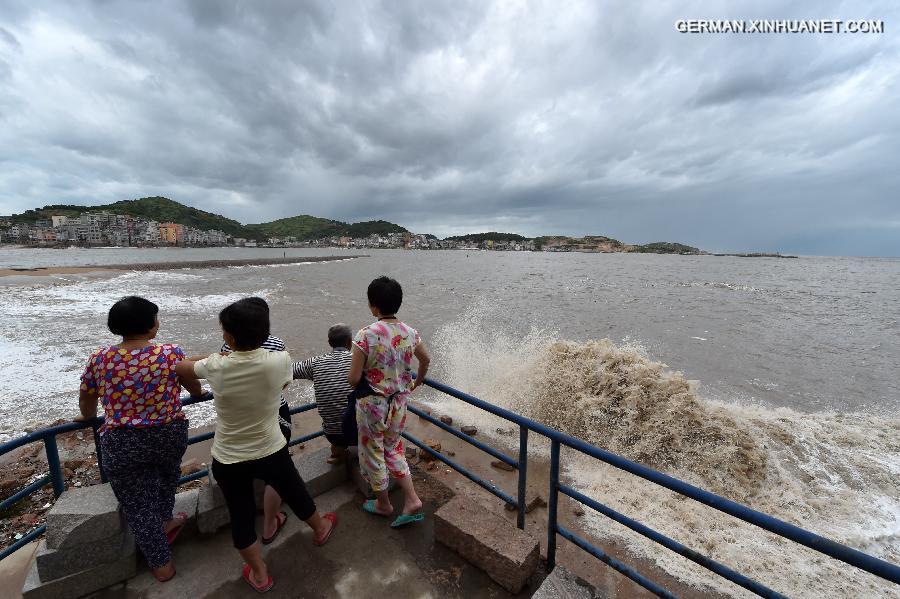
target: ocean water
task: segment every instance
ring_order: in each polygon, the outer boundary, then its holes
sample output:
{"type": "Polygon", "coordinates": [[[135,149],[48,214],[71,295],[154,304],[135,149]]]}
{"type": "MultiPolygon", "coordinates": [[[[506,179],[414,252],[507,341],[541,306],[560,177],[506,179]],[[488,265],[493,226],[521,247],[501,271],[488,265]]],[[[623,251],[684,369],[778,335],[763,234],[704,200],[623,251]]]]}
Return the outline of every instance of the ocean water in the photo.
{"type": "MultiPolygon", "coordinates": [[[[110,303],[127,294],[141,294],[160,304],[160,340],[178,342],[190,353],[214,352],[221,343],[216,314],[225,304],[249,294],[265,297],[273,307],[273,329],[297,358],[325,351],[327,327],[340,320],[358,328],[370,321],[364,290],[372,277],[386,273],[402,281],[406,297],[400,315],[419,329],[434,354],[434,378],[750,506],[897,563],[900,557],[900,388],[895,372],[900,358],[900,260],[804,257],[796,260],[674,256],[369,250],[370,257],[329,263],[303,263],[303,255],[353,255],[341,250],[287,250],[299,263],[285,266],[0,278],[0,439],[17,435],[27,425],[77,414],[78,376],[91,349],[115,341],[104,327],[110,303]]],[[[564,452],[565,473],[586,493],[791,596],[888,596],[897,592],[874,577],[837,566],[835,562],[600,464],[564,452]],[[792,576],[779,573],[789,563],[792,576]]],[[[54,251],[0,250],[0,268],[218,258],[222,250],[98,250],[54,251]]],[[[698,587],[740,596],[742,592],[599,516],[584,519],[598,535],[614,538],[698,587]]],[[[432,396],[442,410],[493,430],[493,421],[457,402],[432,396]]],[[[280,256],[283,250],[227,250],[227,258],[280,256]]],[[[196,425],[212,420],[209,408],[194,408],[190,417],[196,425]]],[[[307,386],[290,390],[295,401],[308,398],[307,386]]]]}

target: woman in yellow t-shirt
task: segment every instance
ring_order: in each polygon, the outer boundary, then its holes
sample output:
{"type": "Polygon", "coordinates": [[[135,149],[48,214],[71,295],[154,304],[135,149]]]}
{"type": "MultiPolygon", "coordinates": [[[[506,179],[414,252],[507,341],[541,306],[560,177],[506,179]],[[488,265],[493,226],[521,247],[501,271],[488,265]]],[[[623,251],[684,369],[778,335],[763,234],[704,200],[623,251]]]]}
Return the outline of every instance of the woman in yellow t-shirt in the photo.
{"type": "Polygon", "coordinates": [[[324,545],[338,523],[335,513],[319,515],[300,475],[290,457],[285,439],[280,430],[277,417],[281,392],[292,380],[292,364],[288,352],[270,352],[260,347],[270,334],[269,308],[261,298],[246,298],[226,307],[219,315],[224,340],[234,351],[227,355],[214,354],[201,360],[185,360],[177,366],[178,375],[186,380],[206,378],[213,392],[217,419],[212,451],[212,472],[224,495],[231,519],[233,543],[245,561],[242,576],[256,591],[265,592],[274,584],[261,555],[261,545],[255,530],[256,509],[253,491],[253,479],[260,479],[274,488],[295,514],[313,529],[315,545],[324,545]]]}

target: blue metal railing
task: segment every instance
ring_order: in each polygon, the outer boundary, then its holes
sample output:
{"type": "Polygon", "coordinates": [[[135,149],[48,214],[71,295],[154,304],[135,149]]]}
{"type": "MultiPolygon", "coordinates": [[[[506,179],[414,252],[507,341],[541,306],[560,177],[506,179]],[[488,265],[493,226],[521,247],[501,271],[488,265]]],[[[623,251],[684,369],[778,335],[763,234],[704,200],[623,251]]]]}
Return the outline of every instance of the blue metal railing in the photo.
{"type": "Polygon", "coordinates": [[[528,430],[541,435],[551,440],[547,537],[547,559],[548,571],[555,567],[557,535],[561,536],[660,597],[675,597],[670,592],[558,523],[558,495],[562,493],[743,588],[763,597],[779,598],[783,595],[680,543],[630,518],[560,482],[560,446],[568,447],[787,539],[900,585],[900,567],[795,526],[626,459],[510,411],[491,404],[441,383],[426,378],[423,384],[517,425],[520,431],[519,457],[517,461],[441,422],[420,409],[410,406],[410,411],[506,463],[518,469],[518,495],[515,499],[493,484],[470,472],[446,456],[434,451],[414,436],[404,433],[405,438],[509,504],[518,507],[518,527],[524,529],[526,471],[528,430]]]}
{"type": "MultiPolygon", "coordinates": [[[[104,421],[100,416],[86,422],[69,422],[31,432],[24,436],[9,442],[0,444],[0,456],[31,443],[43,442],[48,464],[48,473],[21,489],[11,496],[0,502],[0,513],[26,497],[51,484],[56,498],[66,491],[56,438],[59,435],[84,429],[92,429],[94,437],[101,482],[107,481],[102,465],[102,454],[97,431],[104,421]]],[[[46,531],[46,526],[42,525],[30,531],[0,552],[0,561],[40,536],[46,531]]],[[[179,485],[208,476],[208,468],[180,477],[179,485]]],[[[320,430],[291,440],[289,445],[293,446],[324,435],[324,431],[320,430]]],[[[213,396],[210,392],[201,396],[182,399],[182,405],[187,406],[211,400],[213,396]]],[[[212,439],[214,435],[212,431],[188,437],[189,445],[212,439]]],[[[317,403],[308,403],[290,410],[291,415],[316,409],[317,403]]]]}
{"type": "MultiPolygon", "coordinates": [[[[673,597],[673,594],[558,523],[558,499],[560,492],[730,581],[763,597],[782,598],[781,594],[596,501],[560,481],[560,452],[563,445],[768,531],[900,585],[900,567],[820,536],[621,457],[527,418],[430,379],[425,379],[424,384],[517,425],[519,429],[519,452],[515,459],[444,423],[419,408],[409,405],[409,411],[518,470],[517,496],[513,497],[492,483],[481,478],[443,454],[435,451],[409,433],[402,433],[406,439],[517,509],[517,526],[524,530],[528,440],[529,430],[548,438],[551,443],[547,535],[547,562],[549,571],[555,566],[557,535],[561,536],[660,597],[673,597]]],[[[70,422],[34,432],[0,446],[0,455],[33,442],[44,441],[50,472],[0,503],[0,511],[50,483],[57,497],[65,490],[56,442],[56,435],[92,427],[95,437],[102,420],[98,418],[86,423],[70,422]]],[[[0,553],[2,559],[42,534],[46,526],[39,526],[0,553]]],[[[320,430],[289,441],[294,445],[322,436],[324,432],[320,430]]],[[[210,432],[189,437],[189,445],[211,439],[214,433],[210,432]]],[[[208,475],[207,469],[181,477],[180,484],[208,475]]],[[[184,399],[183,406],[211,400],[211,393],[199,398],[184,399]]],[[[314,409],[317,404],[312,403],[291,409],[292,415],[314,409]]],[[[102,457],[97,443],[98,464],[103,480],[102,457]]]]}

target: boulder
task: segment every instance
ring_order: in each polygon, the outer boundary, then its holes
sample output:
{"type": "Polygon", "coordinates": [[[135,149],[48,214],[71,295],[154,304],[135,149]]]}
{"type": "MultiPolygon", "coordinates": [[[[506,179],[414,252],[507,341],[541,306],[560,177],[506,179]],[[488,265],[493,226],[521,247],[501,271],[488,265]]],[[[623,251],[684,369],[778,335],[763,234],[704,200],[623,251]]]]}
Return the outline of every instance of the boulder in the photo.
{"type": "Polygon", "coordinates": [[[451,425],[453,424],[453,420],[451,416],[446,415],[442,415],[439,419],[442,423],[447,425],[451,425]]]}
{"type": "Polygon", "coordinates": [[[476,436],[478,431],[477,427],[470,425],[466,425],[461,427],[460,426],[460,431],[467,435],[472,436],[476,436]]]}
{"type": "MultiPolygon", "coordinates": [[[[293,460],[311,496],[318,496],[336,487],[348,479],[348,467],[343,463],[329,464],[327,460],[331,454],[331,447],[326,447],[316,451],[304,453],[294,457],[293,460]]],[[[352,461],[345,458],[344,463],[352,461]]]]}
{"type": "MultiPolygon", "coordinates": [[[[425,445],[434,451],[439,453],[441,450],[441,444],[439,441],[432,439],[425,439],[423,442],[425,445]]],[[[419,457],[427,461],[435,460],[436,458],[425,450],[419,447],[418,453],[419,457]]]]}

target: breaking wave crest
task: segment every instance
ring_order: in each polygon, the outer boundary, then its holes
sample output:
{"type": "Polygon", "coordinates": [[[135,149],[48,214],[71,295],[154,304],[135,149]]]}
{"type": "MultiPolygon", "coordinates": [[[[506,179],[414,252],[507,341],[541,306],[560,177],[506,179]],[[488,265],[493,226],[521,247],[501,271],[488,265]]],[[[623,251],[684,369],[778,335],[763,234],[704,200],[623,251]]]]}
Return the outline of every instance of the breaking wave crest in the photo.
{"type": "MultiPolygon", "coordinates": [[[[559,341],[555,332],[534,327],[524,335],[504,331],[500,311],[480,303],[457,320],[440,328],[434,339],[438,379],[593,444],[749,506],[895,563],[900,559],[900,419],[856,414],[817,413],[804,414],[788,409],[719,401],[702,396],[700,385],[652,358],[634,341],[617,344],[607,339],[583,342],[559,341]]],[[[563,467],[573,485],[610,506],[790,596],[887,596],[896,590],[887,582],[839,563],[575,452],[563,451],[563,467]],[[787,563],[792,576],[781,574],[787,563]]],[[[599,515],[591,514],[582,521],[594,534],[626,544],[638,556],[649,559],[692,586],[738,596],[751,595],[599,515]]],[[[441,409],[489,430],[502,422],[460,402],[441,400],[441,409]]]]}

